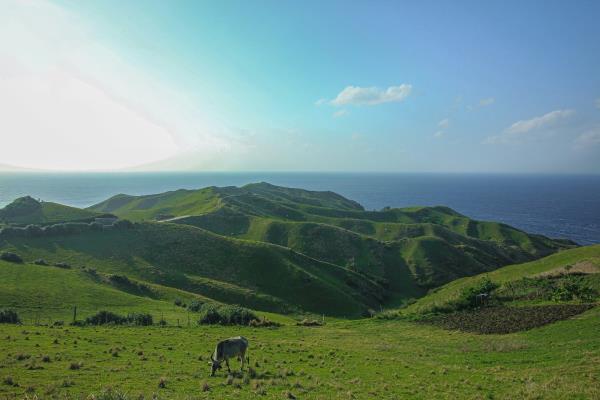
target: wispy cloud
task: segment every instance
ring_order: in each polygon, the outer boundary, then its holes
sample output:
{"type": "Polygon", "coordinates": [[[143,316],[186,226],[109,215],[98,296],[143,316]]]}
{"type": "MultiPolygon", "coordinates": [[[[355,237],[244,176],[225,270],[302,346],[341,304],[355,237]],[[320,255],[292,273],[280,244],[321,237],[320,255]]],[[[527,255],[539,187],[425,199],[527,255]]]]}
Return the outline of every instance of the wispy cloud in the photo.
{"type": "Polygon", "coordinates": [[[596,127],[582,134],[576,138],[574,143],[576,148],[586,148],[591,146],[600,145],[600,126],[596,126],[596,127]]]}
{"type": "Polygon", "coordinates": [[[447,118],[440,120],[437,125],[439,129],[439,130],[435,132],[433,136],[436,138],[441,138],[445,136],[445,132],[446,130],[450,125],[450,120],[447,118]]]}
{"type": "Polygon", "coordinates": [[[537,117],[527,120],[522,120],[514,123],[505,131],[510,134],[515,134],[526,133],[533,130],[553,125],[560,120],[570,116],[575,112],[572,110],[556,110],[543,115],[544,116],[537,117]]]}
{"type": "Polygon", "coordinates": [[[467,111],[473,111],[478,108],[481,108],[489,106],[495,103],[495,98],[492,97],[488,97],[480,100],[479,101],[475,106],[471,105],[467,105],[466,107],[467,111]]]}
{"type": "Polygon", "coordinates": [[[315,103],[316,106],[320,106],[328,103],[328,100],[324,98],[320,98],[322,99],[317,100],[315,103]]]}
{"type": "Polygon", "coordinates": [[[341,109],[341,110],[334,112],[333,115],[334,118],[339,118],[344,116],[348,114],[348,113],[345,109],[341,109]]]}
{"type": "Polygon", "coordinates": [[[374,105],[391,102],[400,102],[406,99],[410,94],[412,90],[412,85],[408,84],[402,84],[398,86],[391,86],[386,89],[382,89],[375,87],[368,87],[348,86],[339,93],[336,98],[330,101],[330,104],[335,106],[350,105],[374,105]]]}
{"type": "Polygon", "coordinates": [[[492,97],[488,97],[490,98],[486,98],[479,101],[479,106],[481,107],[485,107],[491,105],[495,102],[495,99],[492,97]]]}
{"type": "Polygon", "coordinates": [[[574,110],[556,110],[540,116],[526,120],[521,120],[514,123],[500,134],[498,135],[488,137],[484,142],[488,144],[501,144],[505,143],[516,142],[530,134],[530,132],[535,132],[544,129],[548,129],[554,126],[559,122],[569,117],[574,114],[574,110]]]}

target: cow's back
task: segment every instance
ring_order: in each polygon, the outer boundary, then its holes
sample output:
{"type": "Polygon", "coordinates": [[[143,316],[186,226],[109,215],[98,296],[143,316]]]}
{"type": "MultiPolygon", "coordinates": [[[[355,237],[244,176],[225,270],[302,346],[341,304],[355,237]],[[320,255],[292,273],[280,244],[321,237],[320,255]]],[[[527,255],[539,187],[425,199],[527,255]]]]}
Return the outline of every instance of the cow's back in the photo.
{"type": "Polygon", "coordinates": [[[236,356],[244,353],[247,349],[248,345],[248,341],[245,337],[239,336],[226,339],[218,343],[217,348],[217,358],[228,358],[236,356]]]}

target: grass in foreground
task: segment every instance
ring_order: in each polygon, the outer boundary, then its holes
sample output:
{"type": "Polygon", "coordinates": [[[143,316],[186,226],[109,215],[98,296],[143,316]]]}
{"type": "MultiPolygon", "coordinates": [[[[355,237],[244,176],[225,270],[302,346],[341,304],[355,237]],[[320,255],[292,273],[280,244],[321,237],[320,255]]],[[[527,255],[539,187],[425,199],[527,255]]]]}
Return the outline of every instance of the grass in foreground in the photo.
{"type": "MultiPolygon", "coordinates": [[[[600,397],[600,343],[597,334],[600,330],[600,309],[597,307],[577,317],[530,331],[505,335],[478,335],[448,331],[403,321],[369,320],[333,323],[320,327],[286,326],[274,329],[219,327],[168,328],[150,327],[67,327],[55,328],[30,326],[0,325],[0,341],[3,351],[0,357],[0,397],[38,396],[44,398],[84,398],[93,393],[99,395],[107,386],[125,394],[130,398],[291,398],[306,399],[399,398],[444,398],[491,399],[514,398],[590,399],[600,397]],[[214,346],[219,339],[240,334],[250,339],[249,357],[253,372],[227,377],[225,373],[210,379],[207,361],[214,346]]],[[[237,369],[239,364],[233,360],[232,366],[237,369]]]]}

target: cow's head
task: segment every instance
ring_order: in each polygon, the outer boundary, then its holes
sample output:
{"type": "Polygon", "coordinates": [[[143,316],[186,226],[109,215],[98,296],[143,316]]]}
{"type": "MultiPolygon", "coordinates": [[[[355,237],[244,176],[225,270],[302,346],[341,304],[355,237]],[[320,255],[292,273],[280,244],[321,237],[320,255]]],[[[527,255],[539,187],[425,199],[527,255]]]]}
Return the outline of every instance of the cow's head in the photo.
{"type": "Polygon", "coordinates": [[[211,372],[211,376],[214,376],[216,371],[219,369],[223,368],[222,367],[220,362],[216,360],[211,356],[211,361],[208,363],[210,364],[212,369],[211,372]]]}

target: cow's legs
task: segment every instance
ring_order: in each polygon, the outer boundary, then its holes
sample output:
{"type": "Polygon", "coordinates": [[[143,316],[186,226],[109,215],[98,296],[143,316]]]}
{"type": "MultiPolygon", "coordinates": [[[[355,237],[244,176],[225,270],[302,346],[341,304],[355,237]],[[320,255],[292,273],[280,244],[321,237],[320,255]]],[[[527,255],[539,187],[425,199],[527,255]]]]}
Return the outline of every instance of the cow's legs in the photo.
{"type": "Polygon", "coordinates": [[[242,372],[245,364],[245,352],[242,352],[240,356],[241,364],[241,370],[242,372]]]}
{"type": "Polygon", "coordinates": [[[230,367],[229,365],[228,358],[225,358],[226,365],[228,369],[228,372],[231,373],[230,367]]]}

